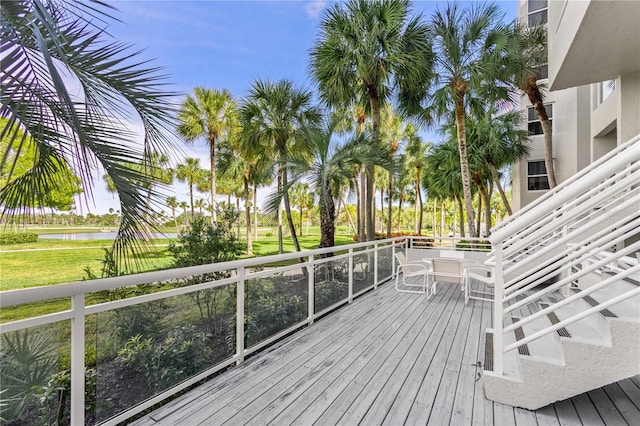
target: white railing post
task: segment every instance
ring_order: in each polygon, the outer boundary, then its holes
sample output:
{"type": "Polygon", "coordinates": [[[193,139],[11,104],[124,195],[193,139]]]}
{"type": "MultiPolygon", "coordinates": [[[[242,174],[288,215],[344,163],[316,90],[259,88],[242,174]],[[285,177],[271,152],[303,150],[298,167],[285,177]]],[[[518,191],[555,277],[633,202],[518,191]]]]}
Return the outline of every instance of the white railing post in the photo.
{"type": "Polygon", "coordinates": [[[236,359],[236,365],[240,364],[244,361],[245,339],[245,323],[244,319],[245,315],[245,282],[244,278],[245,274],[245,267],[238,267],[237,271],[238,279],[236,286],[236,359]]]}
{"type": "Polygon", "coordinates": [[[349,248],[348,267],[348,303],[352,303],[353,299],[353,248],[349,248]]]}
{"type": "Polygon", "coordinates": [[[71,297],[71,308],[73,312],[73,317],[71,321],[71,378],[71,406],[70,421],[72,425],[84,425],[85,409],[85,357],[84,353],[85,349],[85,298],[84,294],[76,294],[71,297]]]}
{"type": "Polygon", "coordinates": [[[503,333],[503,310],[504,288],[503,263],[503,242],[498,242],[495,247],[494,288],[495,292],[494,297],[494,323],[493,344],[494,366],[494,372],[499,375],[503,374],[503,333]]]}
{"type": "Polygon", "coordinates": [[[378,251],[379,247],[377,242],[374,245],[374,289],[377,289],[378,285],[378,251]]]}
{"type": "Polygon", "coordinates": [[[308,258],[309,265],[306,267],[308,272],[308,319],[310,325],[314,322],[315,308],[315,292],[314,294],[315,286],[315,275],[314,256],[310,255],[308,258]]]}

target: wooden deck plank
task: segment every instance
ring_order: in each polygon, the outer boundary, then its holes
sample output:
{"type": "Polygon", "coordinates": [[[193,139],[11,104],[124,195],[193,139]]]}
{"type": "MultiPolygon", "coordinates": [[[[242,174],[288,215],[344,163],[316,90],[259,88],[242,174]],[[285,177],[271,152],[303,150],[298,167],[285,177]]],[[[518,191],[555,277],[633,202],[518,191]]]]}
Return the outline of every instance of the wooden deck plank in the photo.
{"type": "Polygon", "coordinates": [[[548,425],[551,426],[560,425],[559,420],[554,407],[552,403],[535,411],[535,416],[539,425],[544,426],[548,425]]]}
{"type": "MultiPolygon", "coordinates": [[[[380,424],[389,416],[392,422],[397,420],[389,412],[390,407],[396,403],[396,395],[416,365],[422,361],[421,352],[429,340],[434,328],[432,322],[425,325],[417,337],[407,345],[409,349],[405,352],[394,370],[384,368],[373,377],[362,391],[366,398],[358,398],[357,402],[351,405],[345,416],[347,419],[361,417],[362,424],[380,424]],[[363,417],[357,413],[364,413],[363,417]]],[[[455,303],[457,296],[453,291],[449,303],[455,303]]]]}
{"type": "MultiPolygon", "coordinates": [[[[272,420],[285,407],[296,402],[299,396],[319,380],[326,379],[325,374],[331,371],[337,373],[351,369],[356,369],[366,366],[369,361],[378,351],[378,342],[383,341],[392,342],[397,330],[392,326],[397,320],[388,318],[378,326],[385,329],[382,334],[374,339],[368,339],[369,344],[356,344],[352,341],[344,341],[342,348],[347,350],[336,350],[327,364],[319,368],[317,376],[304,377],[297,389],[288,389],[285,394],[274,392],[268,404],[264,406],[254,404],[241,412],[240,416],[236,415],[230,419],[230,424],[264,424],[272,420]]],[[[417,319],[422,312],[422,302],[419,296],[413,299],[410,304],[411,308],[401,310],[400,314],[412,311],[417,319]]],[[[404,320],[403,324],[408,323],[404,320]]]]}
{"type": "Polygon", "coordinates": [[[640,409],[640,388],[634,384],[632,380],[629,379],[618,382],[618,384],[621,388],[629,400],[636,408],[640,409]]]}
{"type": "Polygon", "coordinates": [[[484,330],[492,324],[492,303],[472,300],[467,307],[458,289],[451,285],[427,301],[422,295],[397,293],[392,285],[387,284],[357,299],[351,304],[302,329],[252,357],[242,364],[232,368],[134,423],[140,426],[163,425],[231,424],[316,425],[335,424],[353,425],[450,424],[514,425],[633,424],[640,416],[640,377],[631,378],[533,412],[485,400],[482,380],[475,382],[475,362],[484,357],[484,330]]]}
{"type": "MultiPolygon", "coordinates": [[[[329,374],[324,378],[324,383],[315,387],[312,391],[305,394],[284,410],[274,420],[274,424],[280,424],[285,423],[287,419],[296,418],[295,423],[302,423],[306,417],[297,418],[302,414],[309,415],[314,412],[314,405],[317,407],[325,407],[328,401],[336,398],[338,393],[347,385],[341,386],[335,383],[336,380],[345,381],[344,379],[353,380],[354,378],[362,368],[358,367],[354,368],[351,365],[346,371],[329,374]]],[[[407,319],[406,325],[401,328],[397,328],[393,338],[384,345],[389,348],[395,348],[401,346],[401,339],[403,333],[405,340],[407,335],[415,334],[417,329],[422,328],[422,323],[426,322],[431,315],[430,313],[425,316],[425,312],[435,311],[429,308],[433,302],[428,302],[428,305],[422,307],[422,309],[413,313],[411,317],[407,319]]],[[[383,346],[376,353],[377,356],[385,351],[383,346]]],[[[420,303],[424,306],[425,300],[420,303]]],[[[317,413],[321,414],[318,409],[317,413]]]]}
{"type": "Polygon", "coordinates": [[[586,393],[584,393],[572,398],[574,405],[582,423],[589,426],[594,425],[604,425],[603,421],[595,407],[586,393]]]}
{"type": "MultiPolygon", "coordinates": [[[[343,417],[350,406],[358,397],[368,382],[372,374],[379,370],[388,356],[395,349],[404,349],[394,342],[394,345],[389,346],[383,354],[384,356],[375,357],[366,369],[361,369],[353,376],[349,376],[349,383],[343,383],[334,389],[330,387],[325,394],[326,400],[324,404],[314,404],[296,420],[296,424],[308,424],[309,419],[316,417],[320,424],[329,424],[338,422],[343,417]]],[[[441,312],[449,305],[446,301],[451,297],[452,292],[443,292],[440,302],[434,305],[435,307],[433,315],[429,316],[428,321],[432,318],[434,323],[439,324],[441,312]]]]}
{"type": "MultiPolygon", "coordinates": [[[[379,334],[378,328],[385,328],[385,321],[394,321],[394,311],[401,312],[409,307],[411,300],[401,301],[395,306],[388,304],[380,312],[381,314],[371,321],[363,328],[357,326],[359,320],[355,318],[351,328],[347,327],[348,332],[341,334],[332,334],[333,326],[329,327],[328,332],[322,334],[316,338],[323,342],[322,346],[316,344],[315,348],[322,348],[317,351],[307,350],[303,347],[298,347],[296,351],[290,351],[288,360],[278,359],[276,371],[266,371],[261,375],[252,375],[251,379],[244,384],[236,387],[233,392],[215,396],[216,405],[221,407],[220,411],[215,413],[216,422],[221,423],[244,411],[243,416],[248,416],[251,410],[247,409],[252,403],[261,404],[271,396],[278,393],[280,389],[285,389],[292,386],[306,374],[316,374],[314,368],[320,365],[332,354],[341,349],[334,341],[341,340],[357,348],[372,332],[375,337],[379,334]],[[255,382],[260,383],[260,389],[255,389],[255,382]]],[[[213,417],[214,413],[203,415],[201,411],[192,418],[184,418],[185,421],[194,421],[201,418],[207,419],[213,417]]]]}
{"type": "Polygon", "coordinates": [[[435,326],[431,326],[431,333],[423,335],[423,343],[418,346],[419,351],[416,355],[417,362],[407,369],[402,374],[403,380],[396,384],[396,389],[399,384],[401,389],[395,391],[396,397],[393,404],[390,408],[385,407],[387,412],[381,420],[386,424],[395,424],[403,422],[406,418],[412,407],[418,397],[418,392],[423,379],[429,369],[436,352],[437,347],[441,344],[443,334],[449,329],[448,325],[453,317],[455,322],[457,319],[455,307],[453,302],[458,300],[459,296],[458,290],[452,286],[448,286],[447,290],[452,296],[448,299],[446,308],[442,312],[440,318],[435,326]]]}
{"type": "Polygon", "coordinates": [[[600,416],[606,425],[624,425],[626,424],[625,420],[602,388],[589,391],[588,394],[600,416]]]}
{"type": "Polygon", "coordinates": [[[627,396],[617,382],[603,387],[604,391],[627,423],[631,424],[640,423],[640,411],[627,396]]]}
{"type": "Polygon", "coordinates": [[[571,399],[565,400],[554,403],[555,408],[559,423],[563,426],[571,426],[583,423],[580,420],[580,419],[571,399]]]}
{"type": "MultiPolygon", "coordinates": [[[[468,330],[468,325],[471,315],[471,310],[466,309],[463,301],[464,295],[459,292],[460,303],[457,303],[455,307],[441,339],[437,347],[429,350],[429,357],[430,361],[427,369],[424,373],[422,368],[416,375],[423,378],[419,384],[416,400],[407,415],[407,422],[410,424],[419,424],[430,417],[438,392],[438,386],[442,384],[443,378],[445,374],[447,362],[450,357],[455,359],[462,354],[453,355],[451,349],[456,345],[456,336],[459,342],[464,342],[459,336],[465,335],[468,330]],[[461,323],[465,326],[460,327],[461,323]]],[[[446,386],[451,386],[450,380],[447,380],[446,386]]]]}

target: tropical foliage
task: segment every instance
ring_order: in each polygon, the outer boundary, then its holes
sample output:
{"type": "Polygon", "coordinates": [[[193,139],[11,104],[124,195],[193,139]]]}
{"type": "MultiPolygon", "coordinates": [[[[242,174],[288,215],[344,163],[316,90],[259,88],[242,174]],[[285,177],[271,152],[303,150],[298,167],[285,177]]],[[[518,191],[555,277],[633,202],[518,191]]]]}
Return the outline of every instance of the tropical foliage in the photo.
{"type": "Polygon", "coordinates": [[[109,39],[108,33],[96,24],[113,20],[112,7],[102,2],[65,2],[48,0],[3,1],[0,7],[2,26],[0,48],[2,52],[0,82],[2,87],[0,116],[7,120],[2,126],[1,137],[9,141],[2,155],[2,165],[8,164],[11,171],[18,160],[10,154],[21,151],[33,142],[35,154],[33,163],[28,172],[15,179],[9,176],[9,182],[0,191],[0,203],[3,207],[3,215],[14,215],[31,206],[46,205],[46,195],[57,185],[56,178],[65,162],[79,178],[87,200],[92,197],[92,169],[98,164],[113,181],[120,201],[122,214],[119,232],[112,248],[122,262],[133,259],[125,254],[139,249],[148,234],[150,216],[146,214],[144,183],[150,180],[150,176],[130,165],[143,163],[148,151],[169,152],[174,148],[168,133],[174,128],[170,105],[173,94],[165,90],[165,78],[126,44],[109,39]],[[141,137],[121,124],[134,116],[145,134],[141,137]]]}

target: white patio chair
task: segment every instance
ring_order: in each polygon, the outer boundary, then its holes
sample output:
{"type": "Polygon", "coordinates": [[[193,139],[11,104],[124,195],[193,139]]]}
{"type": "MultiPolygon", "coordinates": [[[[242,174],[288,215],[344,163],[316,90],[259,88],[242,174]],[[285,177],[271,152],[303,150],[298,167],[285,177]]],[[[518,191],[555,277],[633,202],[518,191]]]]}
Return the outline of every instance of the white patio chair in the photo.
{"type": "Polygon", "coordinates": [[[432,294],[436,294],[436,282],[460,284],[460,290],[464,291],[466,283],[466,270],[464,267],[462,260],[449,258],[433,258],[431,261],[433,270],[428,274],[433,278],[432,290],[432,294]]]}
{"type": "Polygon", "coordinates": [[[494,299],[494,279],[492,275],[492,268],[481,265],[475,265],[468,267],[466,275],[465,294],[465,304],[467,304],[470,299],[486,301],[492,302],[494,299]],[[476,283],[472,281],[475,281],[486,284],[492,291],[483,291],[472,288],[476,283]]]}
{"type": "Polygon", "coordinates": [[[395,256],[398,262],[395,285],[397,291],[402,292],[417,293],[422,294],[426,293],[428,298],[430,296],[428,285],[428,274],[430,269],[426,264],[420,263],[407,262],[405,255],[401,252],[397,252],[395,256]],[[402,283],[404,288],[399,287],[399,281],[402,274],[402,283]],[[422,290],[416,290],[411,288],[419,288],[422,290]]]}

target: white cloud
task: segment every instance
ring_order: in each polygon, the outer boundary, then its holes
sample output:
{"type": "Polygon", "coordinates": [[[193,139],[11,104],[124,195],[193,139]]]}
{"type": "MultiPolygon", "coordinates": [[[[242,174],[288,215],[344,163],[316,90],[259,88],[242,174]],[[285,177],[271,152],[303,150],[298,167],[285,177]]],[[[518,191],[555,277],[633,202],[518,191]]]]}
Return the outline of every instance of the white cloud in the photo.
{"type": "Polygon", "coordinates": [[[305,8],[307,16],[312,19],[316,19],[327,4],[327,1],[321,0],[315,0],[307,3],[306,8],[305,8]]]}

